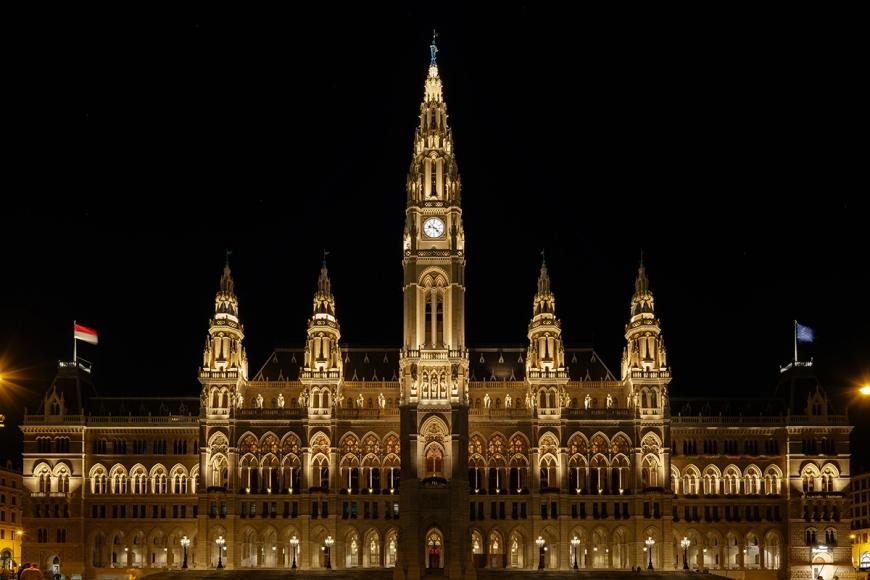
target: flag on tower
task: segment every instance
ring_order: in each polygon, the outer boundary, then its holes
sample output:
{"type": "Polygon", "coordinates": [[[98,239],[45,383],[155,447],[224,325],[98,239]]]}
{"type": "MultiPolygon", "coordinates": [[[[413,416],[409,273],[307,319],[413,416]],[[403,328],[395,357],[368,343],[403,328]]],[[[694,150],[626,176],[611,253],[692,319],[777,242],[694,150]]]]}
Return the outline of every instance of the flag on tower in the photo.
{"type": "Polygon", "coordinates": [[[807,326],[802,325],[796,322],[796,338],[798,342],[813,342],[815,337],[815,333],[813,329],[807,326]]]}
{"type": "Polygon", "coordinates": [[[77,340],[81,340],[94,345],[98,344],[98,338],[96,330],[74,323],[74,338],[77,340]]]}

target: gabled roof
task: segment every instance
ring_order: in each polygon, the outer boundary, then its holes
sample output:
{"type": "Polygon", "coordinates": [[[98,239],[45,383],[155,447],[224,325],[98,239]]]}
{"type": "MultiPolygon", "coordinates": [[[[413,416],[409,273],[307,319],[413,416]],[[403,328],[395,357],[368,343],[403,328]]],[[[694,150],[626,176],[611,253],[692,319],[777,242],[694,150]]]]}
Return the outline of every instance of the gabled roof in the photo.
{"type": "MultiPolygon", "coordinates": [[[[507,381],[523,381],[525,377],[525,364],[526,348],[518,346],[506,347],[474,347],[469,349],[470,381],[492,380],[507,381]]],[[[344,347],[342,351],[344,378],[349,381],[398,380],[399,368],[399,349],[384,347],[344,347]]],[[[299,372],[304,360],[303,348],[276,348],[252,379],[256,381],[298,381],[299,372]]],[[[592,348],[576,348],[566,348],[565,353],[571,380],[618,381],[592,348]]]]}

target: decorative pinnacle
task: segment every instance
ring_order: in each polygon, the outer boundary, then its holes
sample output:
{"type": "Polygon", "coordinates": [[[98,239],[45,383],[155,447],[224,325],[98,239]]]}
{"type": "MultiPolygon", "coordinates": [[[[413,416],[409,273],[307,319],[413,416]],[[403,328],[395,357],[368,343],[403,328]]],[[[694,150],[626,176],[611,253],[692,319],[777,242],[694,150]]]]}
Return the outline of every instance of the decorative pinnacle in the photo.
{"type": "Polygon", "coordinates": [[[538,285],[538,294],[541,295],[550,293],[550,280],[547,269],[545,259],[544,252],[542,249],[541,253],[542,257],[542,263],[539,276],[538,285]]]}
{"type": "Polygon", "coordinates": [[[646,275],[642,255],[638,270],[637,277],[635,283],[635,296],[641,296],[649,293],[649,281],[646,275]]]}
{"type": "Polygon", "coordinates": [[[331,284],[328,275],[326,260],[326,256],[330,253],[324,249],[323,252],[323,257],[321,270],[318,282],[318,293],[322,295],[331,295],[331,284]]]}
{"type": "Polygon", "coordinates": [[[431,60],[430,62],[431,66],[437,66],[437,57],[436,57],[438,50],[436,44],[436,39],[438,35],[434,28],[433,33],[432,41],[430,45],[431,60]]]}
{"type": "Polygon", "coordinates": [[[227,249],[226,252],[225,265],[220,284],[221,291],[231,294],[234,294],[234,285],[229,264],[229,257],[233,251],[227,249]]]}

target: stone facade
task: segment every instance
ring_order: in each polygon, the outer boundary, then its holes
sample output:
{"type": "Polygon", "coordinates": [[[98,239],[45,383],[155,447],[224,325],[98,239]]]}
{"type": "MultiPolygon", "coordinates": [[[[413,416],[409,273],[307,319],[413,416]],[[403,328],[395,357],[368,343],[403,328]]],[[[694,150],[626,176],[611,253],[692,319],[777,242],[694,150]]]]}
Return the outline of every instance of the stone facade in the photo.
{"type": "Polygon", "coordinates": [[[63,362],[39,412],[25,416],[24,479],[29,495],[23,558],[93,578],[124,569],[199,568],[318,568],[389,567],[396,579],[418,579],[433,567],[452,578],[475,578],[477,568],[709,568],[737,578],[849,578],[848,530],[849,430],[845,416],[834,414],[808,363],[794,362],[786,368],[776,397],[749,401],[670,398],[671,369],[645,266],[641,263],[635,280],[618,379],[592,349],[564,346],[547,264],[541,264],[525,345],[471,349],[465,342],[465,254],[459,173],[433,44],[408,179],[404,235],[403,342],[397,349],[344,346],[325,259],[319,276],[304,347],[276,349],[250,379],[238,298],[228,263],[224,269],[199,368],[200,398],[97,398],[82,364],[63,362]],[[186,559],[181,539],[191,540],[186,559]]]}

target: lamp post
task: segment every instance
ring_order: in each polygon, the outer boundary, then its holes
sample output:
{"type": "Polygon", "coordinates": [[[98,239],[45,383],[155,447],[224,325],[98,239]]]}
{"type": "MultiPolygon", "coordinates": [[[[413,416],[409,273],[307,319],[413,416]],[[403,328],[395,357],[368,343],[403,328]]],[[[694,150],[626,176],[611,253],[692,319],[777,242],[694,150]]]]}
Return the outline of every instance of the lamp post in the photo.
{"type": "Polygon", "coordinates": [[[578,570],[578,560],[579,556],[578,549],[580,542],[577,536],[574,536],[570,542],[573,548],[574,556],[574,561],[573,568],[578,570]]]}
{"type": "Polygon", "coordinates": [[[185,534],[180,540],[181,545],[183,549],[183,558],[182,569],[188,569],[188,549],[191,541],[185,534]]]}
{"type": "Polygon", "coordinates": [[[297,569],[296,558],[296,554],[297,548],[299,544],[299,540],[294,534],[289,541],[293,552],[292,569],[297,569]]]}
{"type": "Polygon", "coordinates": [[[129,555],[129,548],[125,546],[124,548],[125,558],[125,566],[129,567],[130,566],[129,555]]]}
{"type": "Polygon", "coordinates": [[[649,535],[645,542],[646,547],[649,554],[649,558],[648,569],[653,571],[652,554],[652,548],[656,541],[649,535]]]}
{"type": "MultiPolygon", "coordinates": [[[[11,565],[14,570],[15,564],[15,554],[14,556],[15,548],[15,537],[13,537],[12,548],[11,561],[11,565]]],[[[23,531],[19,529],[15,533],[19,542],[21,541],[21,536],[23,535],[23,531]]],[[[2,377],[0,377],[0,381],[2,381],[2,377]]]]}
{"type": "Polygon", "coordinates": [[[327,537],[324,541],[326,548],[325,558],[326,562],[326,568],[331,570],[331,548],[334,544],[335,540],[331,536],[327,536],[327,537]]]}
{"type": "Polygon", "coordinates": [[[219,560],[217,566],[218,569],[222,569],[224,567],[222,561],[222,553],[224,545],[226,541],[222,535],[215,540],[218,547],[219,553],[219,560]]]}
{"type": "Polygon", "coordinates": [[[539,549],[539,560],[538,569],[544,569],[544,550],[545,540],[539,535],[535,542],[539,549]]]}
{"type": "Polygon", "coordinates": [[[680,544],[683,549],[684,553],[684,564],[683,569],[688,570],[689,568],[687,556],[687,551],[690,545],[690,540],[686,537],[684,537],[680,544]]]}

